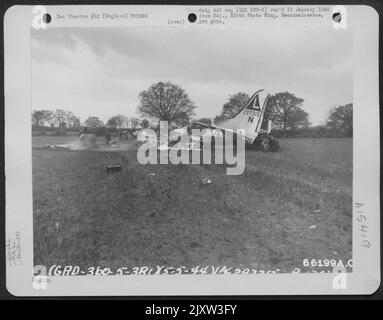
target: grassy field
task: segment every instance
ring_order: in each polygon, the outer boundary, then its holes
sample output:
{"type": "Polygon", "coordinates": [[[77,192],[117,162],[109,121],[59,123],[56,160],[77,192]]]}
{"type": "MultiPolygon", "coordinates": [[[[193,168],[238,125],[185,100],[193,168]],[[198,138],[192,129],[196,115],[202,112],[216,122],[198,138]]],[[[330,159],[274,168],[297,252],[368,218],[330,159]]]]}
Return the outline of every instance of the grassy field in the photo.
{"type": "Polygon", "coordinates": [[[141,165],[137,163],[135,150],[116,152],[71,151],[63,149],[44,149],[45,144],[68,143],[75,138],[49,137],[33,137],[34,250],[35,264],[52,265],[105,266],[113,268],[143,266],[191,267],[212,265],[259,270],[278,270],[291,273],[296,267],[309,272],[302,264],[303,259],[333,259],[345,261],[351,258],[352,246],[352,139],[295,139],[281,140],[281,151],[277,153],[246,152],[246,170],[241,176],[226,176],[224,166],[206,165],[141,165]],[[121,164],[123,171],[107,175],[105,165],[121,164]],[[213,183],[204,185],[200,182],[203,177],[210,177],[213,183]]]}

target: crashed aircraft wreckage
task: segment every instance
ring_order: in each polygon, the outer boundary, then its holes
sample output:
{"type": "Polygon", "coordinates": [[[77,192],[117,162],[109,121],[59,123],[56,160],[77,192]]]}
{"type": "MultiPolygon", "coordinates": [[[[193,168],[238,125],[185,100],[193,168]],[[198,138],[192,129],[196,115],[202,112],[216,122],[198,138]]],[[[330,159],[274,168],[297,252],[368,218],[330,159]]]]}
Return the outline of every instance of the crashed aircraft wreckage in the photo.
{"type": "Polygon", "coordinates": [[[242,174],[244,167],[244,155],[245,145],[249,145],[252,149],[277,152],[279,148],[279,144],[277,140],[270,135],[271,127],[271,122],[268,120],[267,130],[262,129],[264,122],[264,115],[266,110],[269,95],[262,90],[257,90],[236,115],[221,125],[209,125],[199,122],[195,122],[189,127],[172,130],[169,135],[168,121],[160,121],[159,138],[156,132],[150,129],[141,130],[137,136],[137,140],[145,143],[138,148],[137,157],[140,164],[166,164],[170,161],[173,164],[201,164],[200,149],[203,153],[202,163],[207,164],[211,164],[211,152],[214,148],[214,164],[221,164],[225,163],[231,165],[237,164],[237,168],[233,168],[232,173],[227,174],[242,174]],[[160,151],[160,156],[157,160],[157,151],[160,151]],[[191,163],[189,151],[192,151],[191,163]]]}
{"type": "Polygon", "coordinates": [[[275,152],[279,150],[279,141],[271,135],[271,120],[264,121],[264,117],[267,107],[269,96],[264,90],[257,90],[239,111],[236,115],[219,125],[213,124],[208,124],[196,121],[192,123],[189,127],[180,128],[172,130],[168,136],[168,125],[166,121],[160,121],[159,141],[157,141],[157,135],[152,129],[142,129],[137,137],[141,141],[145,141],[149,140],[158,144],[158,149],[162,150],[174,148],[182,149],[196,147],[199,143],[201,147],[203,140],[211,139],[214,144],[220,143],[227,145],[226,136],[234,136],[233,143],[236,144],[240,137],[244,139],[246,146],[253,150],[268,151],[275,152]]]}

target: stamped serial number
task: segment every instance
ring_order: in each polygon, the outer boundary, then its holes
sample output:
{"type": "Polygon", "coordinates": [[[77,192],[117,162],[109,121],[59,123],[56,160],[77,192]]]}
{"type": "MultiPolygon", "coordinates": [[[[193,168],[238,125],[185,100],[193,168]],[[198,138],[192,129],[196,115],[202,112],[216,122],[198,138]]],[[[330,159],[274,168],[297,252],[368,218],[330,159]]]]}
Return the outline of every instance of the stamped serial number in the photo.
{"type": "Polygon", "coordinates": [[[352,263],[352,259],[350,259],[346,261],[334,259],[309,259],[307,258],[302,261],[302,265],[305,267],[320,268],[335,267],[339,267],[352,268],[353,264],[352,263]]]}
{"type": "Polygon", "coordinates": [[[139,267],[122,267],[113,269],[108,267],[94,267],[82,268],[78,266],[69,266],[53,265],[48,271],[48,276],[68,276],[85,275],[96,276],[119,275],[174,275],[189,274],[193,275],[230,274],[244,275],[249,274],[272,274],[280,272],[280,269],[270,270],[259,270],[248,268],[235,268],[223,266],[197,266],[189,269],[184,266],[176,267],[169,267],[161,266],[149,267],[145,266],[139,267]]]}

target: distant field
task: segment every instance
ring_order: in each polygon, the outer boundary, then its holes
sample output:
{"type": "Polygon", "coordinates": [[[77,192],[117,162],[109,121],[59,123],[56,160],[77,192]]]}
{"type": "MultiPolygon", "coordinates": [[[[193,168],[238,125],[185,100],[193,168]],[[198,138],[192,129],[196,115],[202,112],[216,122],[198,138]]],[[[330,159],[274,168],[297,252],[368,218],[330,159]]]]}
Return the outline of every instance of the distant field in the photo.
{"type": "Polygon", "coordinates": [[[333,259],[346,261],[352,257],[352,139],[280,139],[282,150],[276,154],[250,151],[246,152],[246,171],[240,176],[225,176],[225,166],[203,165],[139,165],[134,150],[121,153],[57,150],[44,149],[44,145],[71,142],[74,137],[33,137],[34,252],[35,264],[51,265],[106,266],[110,268],[160,265],[190,268],[197,265],[203,266],[210,265],[290,272],[297,268],[307,271],[302,265],[303,259],[333,259]],[[106,174],[105,165],[120,164],[123,172],[106,174]],[[213,183],[205,185],[200,182],[203,177],[210,177],[213,183]]]}

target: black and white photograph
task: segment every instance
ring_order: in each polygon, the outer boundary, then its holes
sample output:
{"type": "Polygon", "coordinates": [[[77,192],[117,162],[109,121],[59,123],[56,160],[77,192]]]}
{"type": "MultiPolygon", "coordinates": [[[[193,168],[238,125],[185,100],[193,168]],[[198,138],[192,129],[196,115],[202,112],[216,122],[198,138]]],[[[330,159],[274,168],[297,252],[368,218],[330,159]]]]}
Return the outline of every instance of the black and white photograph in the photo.
{"type": "MultiPolygon", "coordinates": [[[[375,145],[375,127],[361,139],[361,132],[370,131],[357,125],[356,114],[361,114],[364,94],[356,85],[363,73],[357,73],[361,56],[355,48],[360,38],[354,31],[352,9],[346,24],[346,10],[343,6],[337,11],[331,6],[283,7],[216,7],[187,9],[182,19],[175,14],[164,20],[168,26],[150,27],[141,22],[154,16],[140,9],[108,14],[84,6],[78,15],[75,10],[46,9],[41,19],[42,27],[34,20],[28,36],[29,104],[22,107],[25,115],[24,128],[29,136],[27,155],[30,162],[31,206],[28,220],[32,225],[29,258],[36,275],[48,275],[47,283],[33,283],[34,289],[45,289],[61,277],[88,279],[95,276],[156,277],[262,276],[354,274],[356,245],[361,251],[371,248],[376,233],[367,232],[376,216],[367,218],[365,211],[372,208],[355,187],[355,165],[368,176],[375,167],[360,163],[362,141],[375,145]],[[258,18],[269,22],[228,27],[224,22],[258,18]],[[310,26],[299,21],[321,21],[328,16],[329,21],[310,26]],[[123,26],[122,19],[134,19],[135,26],[123,26]],[[90,25],[93,19],[107,24],[90,25]],[[358,227],[363,234],[357,236],[353,230],[358,227]]],[[[26,240],[25,232],[15,231],[9,243],[16,246],[26,240]]],[[[333,289],[347,289],[343,283],[328,282],[333,289]]],[[[17,264],[18,259],[14,252],[8,256],[17,264]]],[[[375,103],[365,103],[374,112],[375,103]]],[[[364,153],[366,160],[374,158],[364,153]]]]}
{"type": "Polygon", "coordinates": [[[80,266],[85,269],[96,266],[114,268],[147,267],[155,271],[157,267],[183,268],[192,272],[195,267],[222,266],[243,272],[291,272],[297,269],[303,272],[327,267],[340,260],[351,268],[352,250],[352,133],[353,128],[352,73],[352,34],[308,30],[297,31],[233,30],[151,30],[115,28],[58,28],[31,32],[32,65],[32,111],[34,259],[36,265],[80,266]],[[225,165],[205,164],[140,164],[137,160],[137,131],[150,127],[157,133],[158,121],[169,121],[169,127],[180,130],[199,122],[214,128],[233,128],[225,123],[243,117],[233,129],[245,129],[247,135],[260,132],[262,126],[241,110],[251,103],[250,97],[260,89],[270,92],[265,108],[263,121],[271,120],[271,130],[252,142],[257,148],[246,148],[245,171],[240,175],[230,176],[225,173],[225,165]],[[323,267],[312,268],[311,259],[322,260],[323,267]],[[306,259],[310,262],[305,266],[301,263],[306,259]]]}

